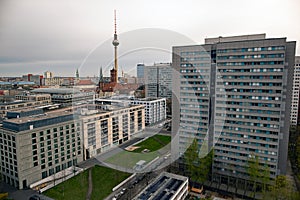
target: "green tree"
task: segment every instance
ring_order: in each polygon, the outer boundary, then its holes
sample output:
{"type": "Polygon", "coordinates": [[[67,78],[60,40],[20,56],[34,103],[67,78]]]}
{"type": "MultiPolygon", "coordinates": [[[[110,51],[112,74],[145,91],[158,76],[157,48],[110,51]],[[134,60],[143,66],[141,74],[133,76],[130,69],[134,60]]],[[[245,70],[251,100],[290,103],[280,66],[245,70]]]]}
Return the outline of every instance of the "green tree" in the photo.
{"type": "Polygon", "coordinates": [[[270,181],[270,170],[266,162],[263,166],[261,166],[259,161],[259,157],[253,154],[252,154],[249,160],[248,161],[247,173],[249,174],[250,180],[253,184],[253,195],[255,195],[256,190],[257,192],[257,186],[259,182],[262,186],[262,192],[265,193],[268,185],[270,181]]]}
{"type": "Polygon", "coordinates": [[[296,152],[295,156],[296,154],[296,160],[298,170],[300,167],[300,138],[298,135],[296,146],[296,152]]]}
{"type": "Polygon", "coordinates": [[[286,177],[287,176],[280,175],[276,177],[274,185],[270,186],[269,189],[264,197],[265,200],[299,200],[300,198],[299,192],[294,191],[292,186],[290,182],[286,177]]]}
{"type": "Polygon", "coordinates": [[[257,184],[257,182],[259,178],[260,174],[259,167],[259,163],[258,156],[255,156],[253,153],[248,161],[248,165],[247,172],[249,174],[250,180],[253,184],[253,196],[255,195],[257,184]]]}
{"type": "Polygon", "coordinates": [[[204,142],[200,149],[197,140],[198,139],[194,139],[189,147],[186,151],[184,156],[185,162],[185,164],[191,180],[195,182],[203,184],[208,178],[211,173],[212,162],[213,158],[213,150],[211,150],[207,155],[208,149],[207,143],[204,142]]]}
{"type": "Polygon", "coordinates": [[[262,185],[262,192],[265,193],[267,189],[267,186],[270,182],[270,169],[267,164],[266,162],[260,171],[260,177],[262,185]]]}

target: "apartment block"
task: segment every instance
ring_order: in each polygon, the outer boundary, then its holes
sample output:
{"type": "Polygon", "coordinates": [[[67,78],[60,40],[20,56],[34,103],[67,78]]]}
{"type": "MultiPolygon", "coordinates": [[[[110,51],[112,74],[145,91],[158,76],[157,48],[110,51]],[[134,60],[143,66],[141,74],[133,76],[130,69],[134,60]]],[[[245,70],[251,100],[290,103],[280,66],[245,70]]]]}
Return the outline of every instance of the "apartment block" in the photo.
{"type": "Polygon", "coordinates": [[[173,117],[172,122],[173,138],[177,140],[179,148],[177,150],[178,155],[182,155],[190,142],[195,137],[204,152],[214,148],[213,175],[215,180],[227,183],[227,177],[233,177],[248,180],[248,175],[246,169],[249,159],[257,156],[261,165],[267,164],[272,178],[279,174],[285,174],[286,170],[288,146],[292,89],[295,55],[295,42],[288,42],[286,38],[266,38],[265,34],[211,38],[205,40],[204,45],[179,46],[173,47],[173,58],[172,63],[174,70],[179,73],[173,73],[173,100],[172,105],[173,117]]]}
{"type": "Polygon", "coordinates": [[[144,70],[145,86],[145,96],[148,98],[171,98],[172,96],[172,70],[171,63],[155,63],[154,65],[150,66],[145,66],[144,70]]]}
{"type": "Polygon", "coordinates": [[[293,84],[292,100],[291,111],[291,125],[297,125],[299,120],[299,98],[300,80],[300,56],[296,56],[295,59],[294,69],[293,84]]]}

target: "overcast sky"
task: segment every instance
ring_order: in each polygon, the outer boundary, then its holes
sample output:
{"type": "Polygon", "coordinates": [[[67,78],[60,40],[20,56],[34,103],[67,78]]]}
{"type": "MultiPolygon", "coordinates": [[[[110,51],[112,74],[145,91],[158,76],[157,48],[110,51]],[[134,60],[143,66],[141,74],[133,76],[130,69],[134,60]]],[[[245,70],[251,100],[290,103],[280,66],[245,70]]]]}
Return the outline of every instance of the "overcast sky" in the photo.
{"type": "Polygon", "coordinates": [[[136,64],[142,62],[149,64],[156,62],[171,62],[171,47],[175,45],[192,44],[203,44],[206,37],[212,37],[262,33],[266,33],[268,37],[286,37],[290,41],[297,41],[297,53],[300,54],[300,1],[296,0],[188,0],[181,1],[171,0],[97,0],[93,1],[73,0],[0,0],[0,76],[20,76],[27,73],[40,74],[48,70],[53,72],[57,76],[75,76],[75,72],[78,67],[81,76],[98,76],[101,65],[106,75],[112,65],[113,55],[113,48],[111,44],[113,33],[113,11],[117,10],[118,33],[120,42],[119,51],[120,58],[119,62],[120,68],[129,73],[134,74],[136,64]]]}

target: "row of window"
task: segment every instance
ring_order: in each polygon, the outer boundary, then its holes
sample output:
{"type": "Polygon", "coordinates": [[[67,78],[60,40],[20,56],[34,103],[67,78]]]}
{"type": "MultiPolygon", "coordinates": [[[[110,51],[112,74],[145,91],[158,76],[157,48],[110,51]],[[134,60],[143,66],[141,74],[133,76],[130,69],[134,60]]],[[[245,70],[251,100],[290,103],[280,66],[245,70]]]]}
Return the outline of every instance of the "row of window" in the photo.
{"type": "Polygon", "coordinates": [[[258,61],[254,62],[221,62],[223,63],[219,62],[218,61],[217,66],[240,66],[257,65],[283,65],[284,61],[258,61]]]}
{"type": "Polygon", "coordinates": [[[227,69],[218,69],[218,72],[224,73],[231,72],[229,73],[233,72],[238,73],[253,72],[282,72],[283,70],[283,68],[259,68],[243,69],[229,69],[225,68],[227,69]]]}
{"type": "Polygon", "coordinates": [[[282,53],[280,54],[261,54],[245,55],[233,55],[221,56],[217,56],[218,61],[219,60],[234,59],[248,59],[252,58],[250,59],[265,58],[283,58],[284,56],[284,54],[282,53]]]}
{"type": "Polygon", "coordinates": [[[255,51],[253,52],[260,51],[270,51],[285,50],[285,46],[271,46],[267,47],[260,47],[244,48],[227,49],[219,49],[215,52],[219,53],[223,53],[238,52],[251,52],[255,51]]]}

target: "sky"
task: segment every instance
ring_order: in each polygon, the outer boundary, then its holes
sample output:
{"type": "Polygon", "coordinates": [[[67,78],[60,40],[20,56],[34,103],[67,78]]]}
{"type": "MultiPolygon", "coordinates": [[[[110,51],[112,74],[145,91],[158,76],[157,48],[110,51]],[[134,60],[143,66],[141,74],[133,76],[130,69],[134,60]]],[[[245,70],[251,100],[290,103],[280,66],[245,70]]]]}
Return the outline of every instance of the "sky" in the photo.
{"type": "Polygon", "coordinates": [[[182,1],[170,0],[92,0],[0,0],[0,76],[19,76],[30,73],[35,74],[42,74],[46,71],[51,71],[56,76],[75,76],[75,72],[78,68],[81,76],[98,76],[100,67],[104,68],[104,74],[107,75],[113,64],[113,47],[111,43],[114,30],[114,9],[117,9],[117,30],[120,43],[118,53],[120,70],[135,76],[137,63],[153,64],[155,62],[171,62],[171,54],[172,46],[195,44],[203,44],[205,38],[213,37],[265,33],[268,38],[277,37],[287,37],[287,41],[297,41],[296,48],[296,55],[300,55],[300,1],[296,0],[189,0],[182,1]]]}

